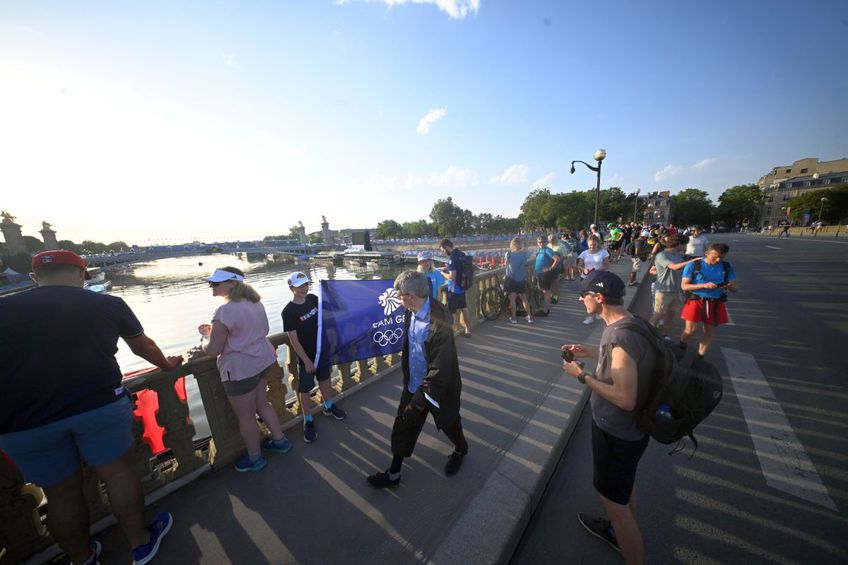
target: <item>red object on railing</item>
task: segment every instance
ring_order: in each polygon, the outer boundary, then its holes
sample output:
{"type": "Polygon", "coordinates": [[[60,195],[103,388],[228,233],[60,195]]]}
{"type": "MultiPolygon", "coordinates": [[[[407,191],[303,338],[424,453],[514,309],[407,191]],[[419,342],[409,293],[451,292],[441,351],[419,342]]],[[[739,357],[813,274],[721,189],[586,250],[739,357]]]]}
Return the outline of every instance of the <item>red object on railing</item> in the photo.
{"type": "MultiPolygon", "coordinates": [[[[133,413],[135,418],[142,421],[144,428],[142,438],[148,445],[154,455],[165,451],[163,437],[166,429],[159,425],[156,418],[159,408],[158,394],[153,390],[146,389],[136,392],[136,407],[133,413]]],[[[175,391],[181,402],[186,402],[185,382],[184,377],[179,377],[174,384],[175,391]]],[[[148,373],[157,370],[154,366],[125,374],[124,379],[148,373]]]]}

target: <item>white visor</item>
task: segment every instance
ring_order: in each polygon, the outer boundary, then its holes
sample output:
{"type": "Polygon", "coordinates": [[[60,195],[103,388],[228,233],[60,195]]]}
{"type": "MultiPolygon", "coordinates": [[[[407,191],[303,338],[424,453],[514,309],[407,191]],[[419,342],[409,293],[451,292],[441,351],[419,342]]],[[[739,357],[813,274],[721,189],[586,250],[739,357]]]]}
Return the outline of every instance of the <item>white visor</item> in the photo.
{"type": "Polygon", "coordinates": [[[220,269],[216,269],[211,276],[206,279],[209,282],[216,282],[235,281],[242,282],[244,281],[244,277],[235,273],[220,269]]]}

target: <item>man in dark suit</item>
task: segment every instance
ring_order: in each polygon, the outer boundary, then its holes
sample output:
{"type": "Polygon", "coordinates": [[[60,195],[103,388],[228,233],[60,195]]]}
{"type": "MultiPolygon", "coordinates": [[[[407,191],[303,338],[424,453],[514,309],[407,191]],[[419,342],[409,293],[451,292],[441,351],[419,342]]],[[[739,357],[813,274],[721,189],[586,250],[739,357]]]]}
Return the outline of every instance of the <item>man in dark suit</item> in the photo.
{"type": "Polygon", "coordinates": [[[391,435],[392,462],[388,470],[367,477],[368,483],[375,488],[393,487],[399,484],[403,459],[411,456],[428,414],[432,413],[436,426],[454,443],[454,451],[449,455],[445,470],[446,475],[451,476],[457,473],[468,450],[468,445],[463,433],[459,411],[460,405],[461,381],[450,313],[444,305],[430,298],[426,275],[413,271],[406,271],[397,277],[394,286],[405,308],[402,369],[404,386],[391,435]]]}

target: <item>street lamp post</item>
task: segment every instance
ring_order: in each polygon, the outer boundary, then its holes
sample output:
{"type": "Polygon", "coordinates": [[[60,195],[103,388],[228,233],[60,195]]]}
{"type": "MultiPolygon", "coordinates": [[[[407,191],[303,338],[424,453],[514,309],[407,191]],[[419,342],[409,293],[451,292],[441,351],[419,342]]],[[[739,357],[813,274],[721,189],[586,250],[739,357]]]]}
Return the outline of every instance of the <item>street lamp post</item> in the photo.
{"type": "Polygon", "coordinates": [[[636,223],[638,206],[638,200],[640,192],[640,188],[636,188],[635,191],[635,197],[634,210],[633,223],[636,223]]]}
{"type": "Polygon", "coordinates": [[[595,196],[594,219],[593,223],[597,225],[598,223],[598,214],[600,195],[600,188],[601,170],[602,162],[606,156],[606,151],[603,149],[598,149],[594,154],[593,158],[597,161],[597,167],[592,166],[585,162],[580,160],[571,161],[570,173],[574,174],[575,170],[574,163],[581,163],[591,170],[597,172],[597,180],[595,196]]]}
{"type": "Polygon", "coordinates": [[[823,207],[824,203],[828,201],[827,197],[822,197],[820,200],[820,208],[818,216],[818,221],[821,222],[822,212],[823,207]]]}

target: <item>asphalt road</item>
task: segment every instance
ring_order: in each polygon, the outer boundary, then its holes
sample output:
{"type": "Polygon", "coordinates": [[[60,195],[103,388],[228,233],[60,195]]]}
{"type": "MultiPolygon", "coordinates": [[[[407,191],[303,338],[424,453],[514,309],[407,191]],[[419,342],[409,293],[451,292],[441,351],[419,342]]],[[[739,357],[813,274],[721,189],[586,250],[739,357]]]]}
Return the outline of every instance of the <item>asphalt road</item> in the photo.
{"type": "MultiPolygon", "coordinates": [[[[724,397],[717,410],[695,430],[701,446],[690,460],[691,447],[681,454],[667,456],[668,447],[652,442],[641,462],[637,477],[638,515],[650,563],[848,563],[848,292],[848,241],[772,238],[749,235],[723,234],[713,239],[731,245],[729,260],[737,271],[741,289],[727,302],[733,325],[721,327],[708,359],[716,364],[724,378],[724,397]]],[[[516,565],[548,563],[620,563],[620,556],[605,544],[586,533],[576,520],[577,512],[602,514],[602,506],[591,484],[590,411],[587,407],[512,561],[516,565]]],[[[644,294],[637,309],[643,316],[649,313],[649,293],[644,294]]]]}

